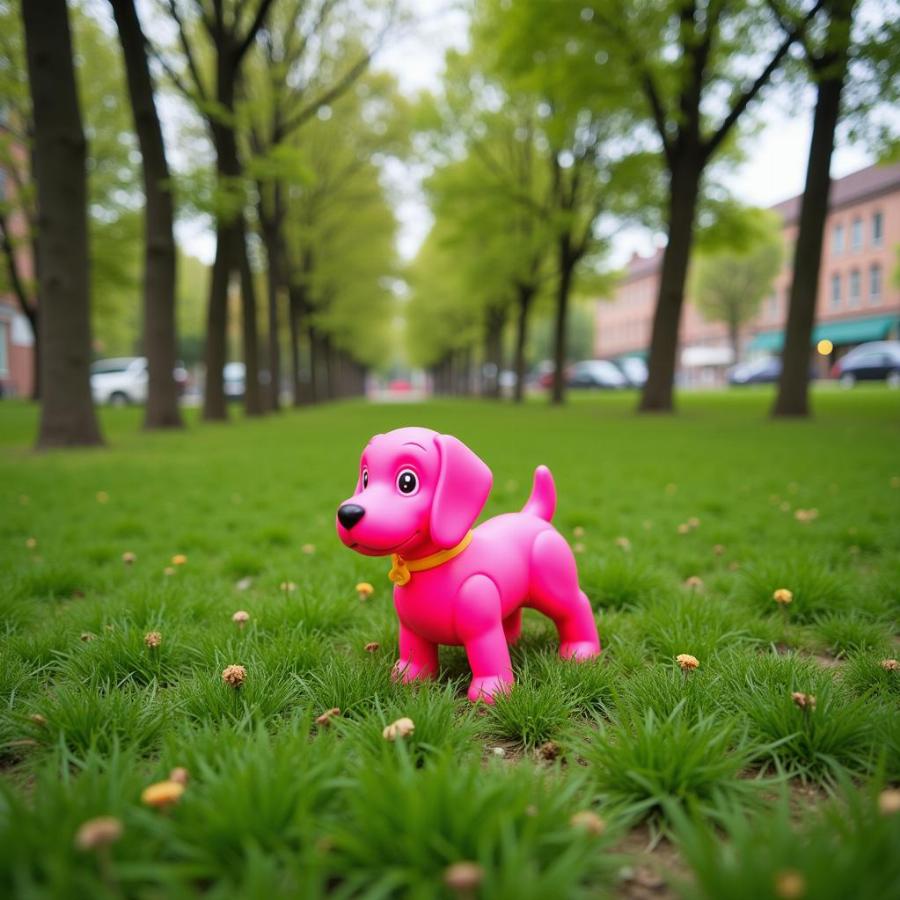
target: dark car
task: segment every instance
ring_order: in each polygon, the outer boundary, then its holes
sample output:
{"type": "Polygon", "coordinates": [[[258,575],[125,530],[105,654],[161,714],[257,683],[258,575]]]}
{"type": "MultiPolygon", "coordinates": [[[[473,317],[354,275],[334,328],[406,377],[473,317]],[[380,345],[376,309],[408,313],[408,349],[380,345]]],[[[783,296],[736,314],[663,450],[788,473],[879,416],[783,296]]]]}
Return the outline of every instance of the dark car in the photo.
{"type": "Polygon", "coordinates": [[[781,361],[779,357],[771,356],[738,364],[732,368],[728,374],[729,385],[737,386],[756,384],[773,383],[778,381],[781,373],[781,361]]]}
{"type": "Polygon", "coordinates": [[[580,389],[622,389],[630,386],[628,380],[619,368],[611,362],[606,360],[587,360],[575,363],[567,373],[567,384],[569,388],[580,389]]]}
{"type": "Polygon", "coordinates": [[[888,385],[895,388],[900,386],[900,341],[879,341],[860,345],[852,350],[833,366],[832,375],[837,378],[842,386],[848,388],[852,387],[859,381],[886,381],[888,385]]]}

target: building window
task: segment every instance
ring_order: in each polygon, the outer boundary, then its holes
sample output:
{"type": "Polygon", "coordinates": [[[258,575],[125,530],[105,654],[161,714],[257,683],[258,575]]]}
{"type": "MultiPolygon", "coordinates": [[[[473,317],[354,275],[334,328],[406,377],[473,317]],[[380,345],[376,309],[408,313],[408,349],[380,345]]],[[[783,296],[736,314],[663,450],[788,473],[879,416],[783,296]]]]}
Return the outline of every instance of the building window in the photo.
{"type": "Polygon", "coordinates": [[[875,212],[872,217],[872,243],[873,247],[881,247],[883,242],[883,214],[880,212],[875,212]]]}
{"type": "Polygon", "coordinates": [[[869,271],[869,302],[873,305],[880,303],[881,293],[882,270],[880,264],[871,264],[869,271]]]}
{"type": "Polygon", "coordinates": [[[844,227],[842,224],[838,224],[833,227],[832,252],[835,256],[842,254],[844,250],[844,227]]]}
{"type": "Polygon", "coordinates": [[[836,309],[840,307],[841,301],[841,276],[838,274],[833,274],[831,280],[831,308],[836,309]]]}
{"type": "Polygon", "coordinates": [[[850,272],[849,279],[849,306],[854,307],[859,305],[861,286],[861,279],[859,270],[855,269],[850,272]]]}
{"type": "Polygon", "coordinates": [[[8,324],[5,320],[0,320],[0,377],[4,377],[9,374],[8,367],[8,335],[9,329],[8,324]]]}
{"type": "Polygon", "coordinates": [[[852,223],[851,234],[851,249],[854,251],[859,251],[862,247],[862,220],[859,218],[855,218],[852,223]]]}

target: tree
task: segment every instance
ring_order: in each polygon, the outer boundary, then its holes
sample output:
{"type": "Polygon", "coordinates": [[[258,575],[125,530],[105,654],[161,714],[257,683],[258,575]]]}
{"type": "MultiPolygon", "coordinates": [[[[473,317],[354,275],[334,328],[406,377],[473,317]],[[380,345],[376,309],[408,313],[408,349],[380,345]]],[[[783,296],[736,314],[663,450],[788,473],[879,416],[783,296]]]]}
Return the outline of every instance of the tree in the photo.
{"type": "MultiPolygon", "coordinates": [[[[227,418],[223,370],[226,359],[227,306],[229,282],[235,273],[240,273],[244,251],[241,246],[246,230],[244,220],[243,168],[239,154],[236,118],[240,84],[245,60],[268,16],[274,0],[218,0],[210,6],[200,0],[194,0],[189,13],[178,0],[166,0],[166,7],[176,31],[182,59],[176,67],[163,52],[156,55],[171,80],[183,96],[193,103],[204,119],[216,155],[216,252],[210,284],[207,318],[205,361],[206,383],[202,415],[206,420],[223,420],[227,418]],[[202,67],[210,56],[213,70],[212,87],[202,67]]],[[[256,415],[262,412],[255,348],[244,347],[246,369],[245,408],[248,415],[256,415]]],[[[246,296],[243,305],[245,325],[257,315],[250,296],[246,296]]]]}
{"type": "MultiPolygon", "coordinates": [[[[642,411],[671,411],[677,344],[688,266],[694,241],[697,211],[707,170],[782,63],[796,40],[818,11],[820,0],[790,30],[773,43],[774,19],[759,3],[716,0],[670,0],[656,4],[599,0],[577,4],[557,3],[552,0],[519,0],[503,25],[500,52],[507,65],[519,69],[548,67],[567,74],[557,80],[575,97],[592,92],[606,103],[640,115],[649,146],[655,146],[666,175],[666,196],[662,211],[667,235],[652,331],[648,377],[639,406],[642,411]]],[[[641,127],[631,131],[642,136],[641,127]]]]}
{"type": "Polygon", "coordinates": [[[89,377],[91,337],[89,303],[89,276],[87,206],[86,144],[78,102],[68,12],[65,0],[30,0],[21,7],[34,125],[34,151],[40,240],[38,266],[40,306],[42,408],[38,441],[39,448],[79,445],[97,445],[102,441],[92,401],[89,377]]]}
{"type": "MultiPolygon", "coordinates": [[[[822,0],[824,23],[818,32],[803,33],[802,40],[805,62],[817,90],[806,177],[795,247],[782,370],[772,414],[777,417],[804,417],[809,415],[809,351],[813,328],[825,223],[828,213],[831,159],[842,110],[842,99],[848,87],[859,87],[867,81],[875,90],[878,102],[890,103],[897,93],[897,53],[898,25],[895,17],[873,28],[868,35],[854,40],[854,18],[857,0],[822,0]],[[854,62],[857,69],[871,68],[875,70],[853,76],[854,62]]],[[[799,13],[782,7],[779,0],[768,0],[786,31],[793,28],[799,13]]],[[[861,118],[874,104],[862,102],[858,95],[853,99],[854,117],[861,118]]]]}
{"type": "MultiPolygon", "coordinates": [[[[296,0],[273,10],[273,25],[262,33],[262,52],[246,72],[254,102],[248,107],[248,154],[253,154],[257,197],[256,212],[267,261],[268,353],[271,376],[268,398],[271,409],[278,409],[281,365],[279,300],[286,292],[293,301],[290,308],[291,344],[295,347],[298,321],[304,312],[299,291],[290,291],[284,234],[286,182],[303,176],[298,173],[292,138],[321,111],[327,113],[367,70],[374,53],[378,50],[394,18],[395,0],[388,2],[384,24],[369,38],[359,26],[349,30],[344,23],[352,16],[364,22],[359,5],[346,0],[296,0]]],[[[302,403],[299,387],[298,355],[291,350],[294,405],[302,403]]]]}
{"type": "Polygon", "coordinates": [[[301,398],[300,323],[294,312],[302,308],[307,351],[309,388],[304,398],[316,401],[342,394],[342,372],[358,364],[368,366],[383,361],[392,343],[394,293],[392,284],[399,274],[394,247],[396,220],[385,195],[378,163],[381,153],[397,151],[405,141],[404,106],[397,95],[395,81],[388,75],[369,75],[323,116],[311,119],[302,136],[295,133],[281,151],[291,148],[295,170],[306,174],[285,185],[285,212],[284,231],[286,271],[292,295],[292,353],[296,396],[301,398]]]}
{"type": "Polygon", "coordinates": [[[143,349],[148,361],[148,390],[144,424],[146,428],[181,427],[177,388],[174,378],[177,340],[175,314],[176,255],[173,227],[174,213],[169,171],[147,58],[146,42],[133,0],[110,0],[122,48],[135,127],[141,151],[145,200],[144,247],[143,349]]]}
{"type": "Polygon", "coordinates": [[[743,246],[711,253],[698,253],[693,274],[694,299],[702,315],[709,321],[726,323],[735,363],[740,359],[740,329],[756,316],[762,299],[769,290],[781,266],[782,246],[779,220],[764,210],[752,210],[747,212],[755,221],[756,233],[751,241],[743,246]]]}

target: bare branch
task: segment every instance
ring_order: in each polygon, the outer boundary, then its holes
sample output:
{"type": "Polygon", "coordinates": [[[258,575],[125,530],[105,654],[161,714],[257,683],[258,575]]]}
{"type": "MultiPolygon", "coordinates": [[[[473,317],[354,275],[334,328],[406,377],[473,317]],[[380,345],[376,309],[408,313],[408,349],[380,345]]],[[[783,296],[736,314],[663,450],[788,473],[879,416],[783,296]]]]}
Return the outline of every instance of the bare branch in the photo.
{"type": "Polygon", "coordinates": [[[822,7],[822,0],[818,0],[803,18],[800,24],[790,30],[786,35],[784,40],[753,84],[744,91],[738,99],[715,133],[704,142],[703,152],[706,158],[710,157],[720,145],[744,111],[764,87],[787,53],[822,7]]]}
{"type": "Polygon", "coordinates": [[[168,0],[168,6],[172,17],[176,24],[180,43],[185,56],[190,73],[196,88],[196,95],[205,101],[208,97],[201,78],[187,34],[185,26],[177,7],[177,0],[168,0]]]}
{"type": "Polygon", "coordinates": [[[5,215],[0,212],[0,237],[11,287],[18,300],[24,315],[33,323],[36,313],[35,305],[30,301],[20,274],[15,252],[5,215]]]}
{"type": "Polygon", "coordinates": [[[235,62],[239,63],[251,46],[264,22],[273,3],[273,0],[260,0],[255,16],[243,39],[237,38],[240,42],[236,51],[235,62]]]}

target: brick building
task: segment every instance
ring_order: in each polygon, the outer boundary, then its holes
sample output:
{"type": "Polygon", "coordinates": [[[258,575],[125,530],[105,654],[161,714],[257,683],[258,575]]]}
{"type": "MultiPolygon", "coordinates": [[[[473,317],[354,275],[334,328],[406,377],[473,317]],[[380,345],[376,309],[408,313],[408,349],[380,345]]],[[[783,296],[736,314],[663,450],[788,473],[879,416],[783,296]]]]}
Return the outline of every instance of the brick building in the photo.
{"type": "MultiPolygon", "coordinates": [[[[0,277],[0,396],[30,396],[33,386],[34,338],[30,324],[22,313],[17,299],[12,292],[4,290],[9,281],[6,256],[0,259],[2,270],[0,277]]],[[[20,279],[30,282],[33,278],[33,270],[31,256],[28,247],[19,245],[15,250],[20,279]]],[[[14,241],[28,232],[22,213],[14,206],[6,215],[6,225],[14,241]]],[[[0,201],[8,199],[13,189],[13,179],[0,167],[0,201]]]]}
{"type": "MultiPolygon", "coordinates": [[[[900,243],[900,164],[870,167],[833,182],[825,233],[813,343],[829,340],[833,349],[824,356],[814,353],[818,370],[824,374],[832,362],[861,342],[900,336],[900,289],[894,281],[900,243]]],[[[612,298],[596,302],[595,355],[606,359],[647,355],[662,258],[662,249],[649,257],[633,256],[612,298]]],[[[786,249],[785,262],[755,320],[745,327],[742,341],[744,357],[780,352],[783,345],[792,267],[791,248],[796,237],[801,199],[798,195],[771,208],[782,216],[786,249]]],[[[681,383],[699,385],[720,383],[733,359],[724,324],[705,321],[688,296],[682,314],[678,378],[681,383]]]]}

